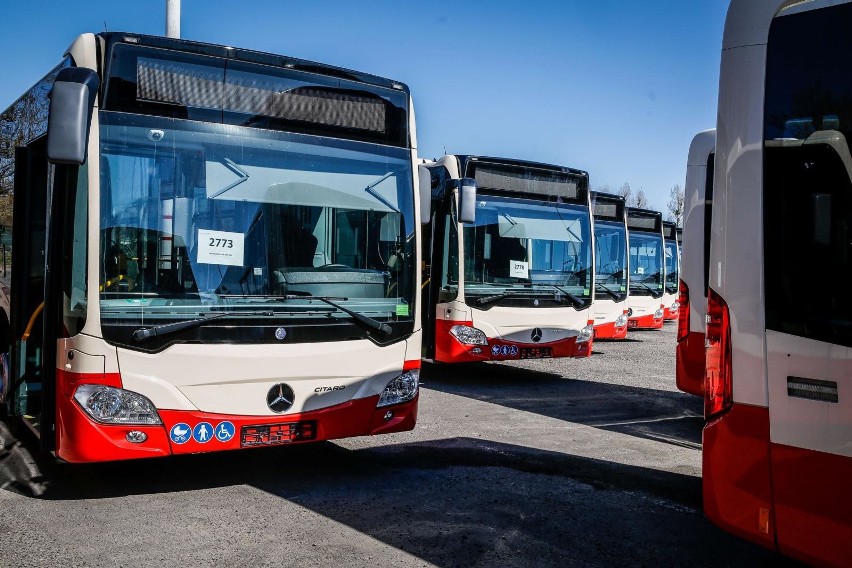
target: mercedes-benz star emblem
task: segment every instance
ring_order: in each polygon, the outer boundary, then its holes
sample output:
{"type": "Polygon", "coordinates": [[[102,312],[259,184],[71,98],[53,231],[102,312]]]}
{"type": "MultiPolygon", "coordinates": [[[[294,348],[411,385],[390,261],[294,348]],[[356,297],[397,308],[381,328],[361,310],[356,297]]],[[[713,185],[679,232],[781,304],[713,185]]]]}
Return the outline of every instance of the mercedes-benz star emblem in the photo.
{"type": "Polygon", "coordinates": [[[533,342],[538,342],[542,339],[543,333],[541,329],[540,328],[536,328],[532,331],[531,336],[531,338],[533,342]]]}
{"type": "Polygon", "coordinates": [[[274,412],[279,413],[283,413],[292,407],[295,398],[295,394],[291,387],[283,383],[275,384],[268,392],[266,398],[268,407],[274,412]]]}

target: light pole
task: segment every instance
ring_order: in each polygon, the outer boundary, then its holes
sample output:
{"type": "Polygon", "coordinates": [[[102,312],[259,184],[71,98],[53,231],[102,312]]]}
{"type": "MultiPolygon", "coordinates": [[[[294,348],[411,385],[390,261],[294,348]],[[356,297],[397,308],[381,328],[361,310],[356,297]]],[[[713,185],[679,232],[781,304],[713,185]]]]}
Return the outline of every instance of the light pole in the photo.
{"type": "Polygon", "coordinates": [[[181,0],[166,0],[166,37],[173,38],[180,38],[180,22],[181,0]]]}

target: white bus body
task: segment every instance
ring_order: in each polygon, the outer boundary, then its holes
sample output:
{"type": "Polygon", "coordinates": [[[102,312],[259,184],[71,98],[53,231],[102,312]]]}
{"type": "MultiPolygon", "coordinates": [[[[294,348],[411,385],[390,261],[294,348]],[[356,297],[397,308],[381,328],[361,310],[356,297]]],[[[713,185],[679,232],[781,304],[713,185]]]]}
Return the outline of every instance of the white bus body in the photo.
{"type": "Polygon", "coordinates": [[[707,418],[703,440],[704,507],[708,517],[726,529],[811,564],[848,566],[852,555],[852,313],[847,283],[852,275],[852,204],[852,161],[846,136],[852,129],[850,87],[852,3],[831,1],[733,0],[728,11],[723,42],[719,92],[706,335],[705,413],[707,418]]]}
{"type": "Polygon", "coordinates": [[[431,238],[428,285],[424,291],[430,317],[424,323],[424,358],[445,363],[551,357],[585,357],[591,355],[594,250],[587,174],[579,170],[509,159],[448,155],[426,164],[432,175],[433,196],[431,238]],[[458,186],[462,179],[476,180],[476,222],[463,224],[458,223],[458,186]]]}
{"type": "Polygon", "coordinates": [[[629,236],[629,276],[628,329],[662,329],[664,322],[664,309],[663,302],[665,269],[664,260],[664,247],[662,223],[662,213],[655,211],[627,207],[627,221],[629,236]]]}
{"type": "Polygon", "coordinates": [[[664,321],[674,320],[678,318],[679,300],[680,247],[677,238],[677,234],[678,228],[674,222],[663,222],[664,237],[665,273],[663,301],[664,309],[664,321]]]}
{"type": "Polygon", "coordinates": [[[679,302],[678,341],[676,357],[676,384],[680,390],[702,397],[705,361],[705,328],[707,285],[707,263],[709,259],[709,221],[712,209],[713,165],[716,140],[715,128],[696,134],[690,145],[685,183],[684,220],[681,253],[680,295],[679,302]]]}
{"type": "Polygon", "coordinates": [[[58,68],[2,115],[3,129],[17,155],[2,158],[16,162],[13,270],[3,289],[4,386],[1,397],[40,436],[43,448],[70,462],[129,459],[366,435],[412,429],[416,419],[421,336],[419,310],[419,201],[414,116],[407,87],[397,82],[296,59],[174,39],[115,33],[79,36],[58,68]],[[87,159],[80,165],[47,165],[44,138],[23,122],[22,105],[32,98],[45,101],[39,118],[47,121],[47,93],[76,86],[77,76],[92,80],[87,159]],[[61,198],[68,208],[51,205],[61,198]]]}
{"type": "Polygon", "coordinates": [[[626,207],[623,197],[611,194],[592,192],[592,203],[594,215],[595,251],[595,284],[594,323],[595,339],[623,339],[627,336],[629,283],[629,242],[626,221],[626,207]]]}

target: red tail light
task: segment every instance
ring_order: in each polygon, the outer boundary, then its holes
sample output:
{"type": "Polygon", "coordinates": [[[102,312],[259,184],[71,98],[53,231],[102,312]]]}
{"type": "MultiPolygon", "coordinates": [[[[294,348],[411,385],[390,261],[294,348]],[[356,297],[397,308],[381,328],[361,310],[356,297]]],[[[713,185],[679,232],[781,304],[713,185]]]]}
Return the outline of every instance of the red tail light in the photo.
{"type": "Polygon", "coordinates": [[[678,324],[677,341],[680,342],[686,339],[689,333],[689,318],[690,314],[689,291],[687,284],[681,279],[679,282],[679,297],[678,301],[679,305],[678,324]]]}
{"type": "Polygon", "coordinates": [[[731,355],[732,351],[729,309],[725,301],[711,288],[708,293],[706,336],[705,400],[705,418],[707,419],[729,409],[732,404],[732,376],[731,355]]]}

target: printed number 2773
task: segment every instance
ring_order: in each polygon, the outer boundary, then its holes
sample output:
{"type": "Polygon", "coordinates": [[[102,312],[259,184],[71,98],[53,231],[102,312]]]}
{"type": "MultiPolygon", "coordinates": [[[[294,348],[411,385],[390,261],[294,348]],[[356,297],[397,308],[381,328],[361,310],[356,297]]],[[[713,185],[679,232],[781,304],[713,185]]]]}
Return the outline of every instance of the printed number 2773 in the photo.
{"type": "Polygon", "coordinates": [[[210,247],[227,248],[233,248],[233,241],[230,239],[225,239],[209,237],[209,241],[210,239],[209,245],[210,247]]]}

